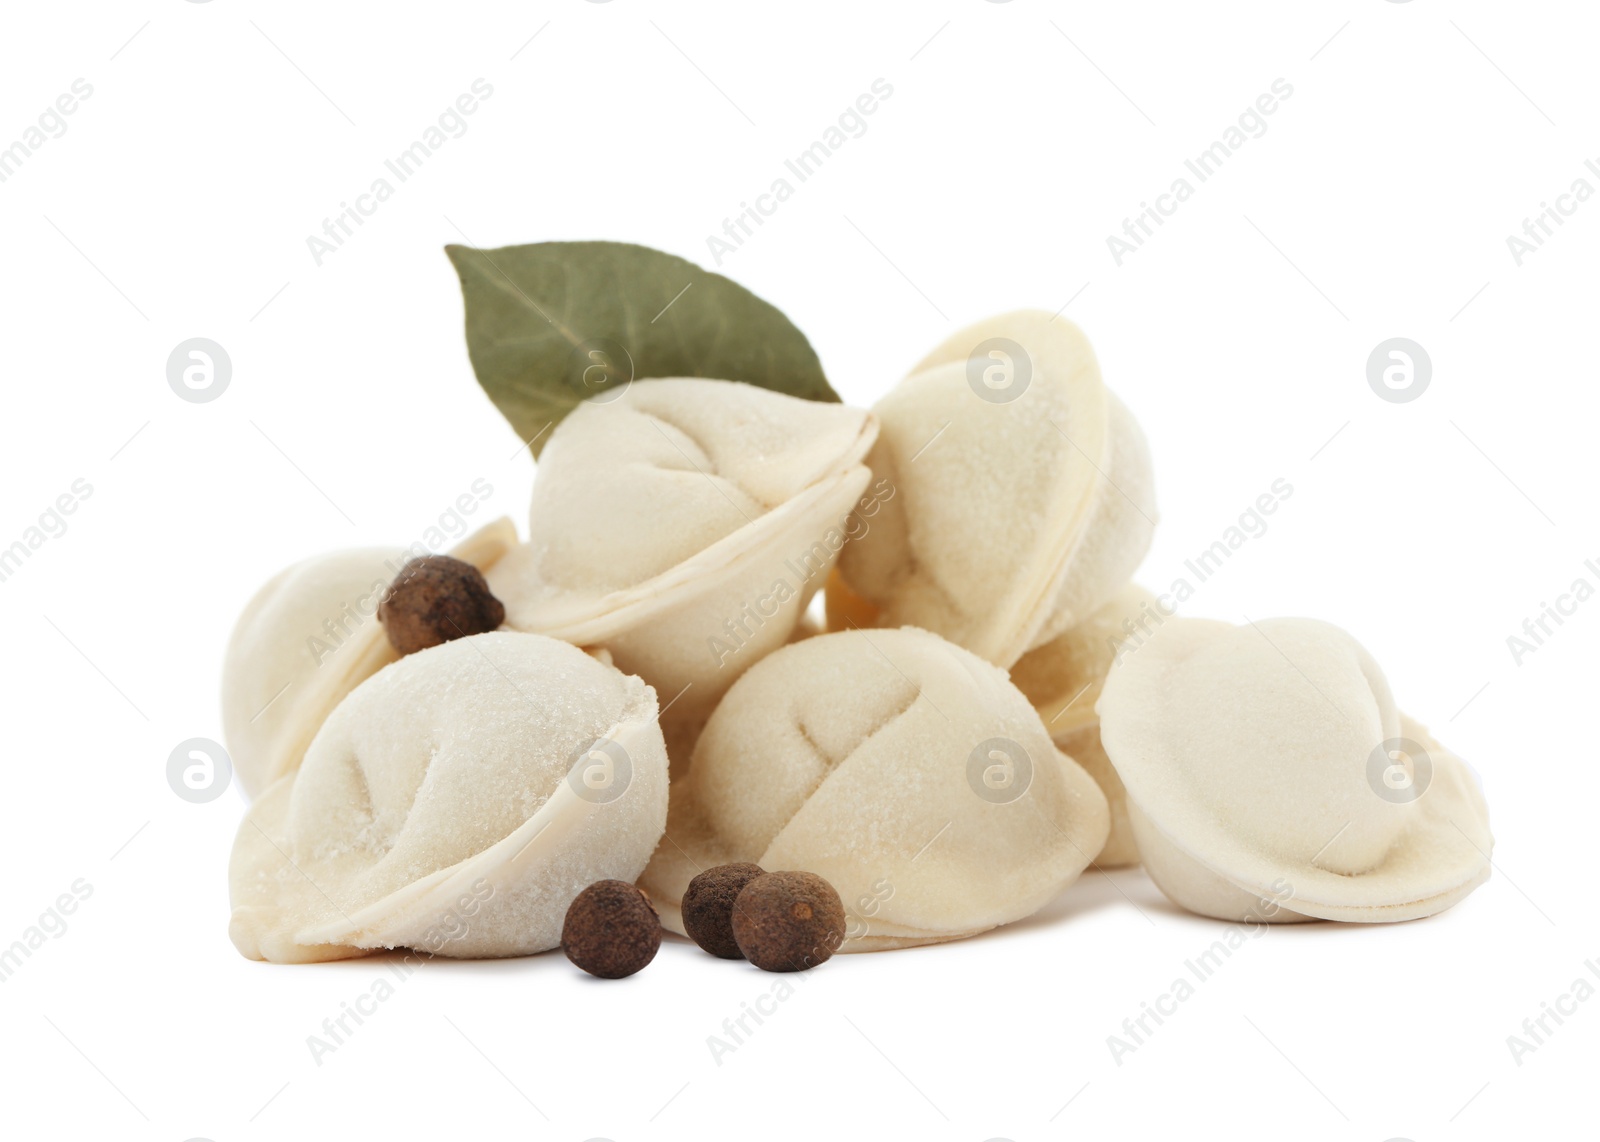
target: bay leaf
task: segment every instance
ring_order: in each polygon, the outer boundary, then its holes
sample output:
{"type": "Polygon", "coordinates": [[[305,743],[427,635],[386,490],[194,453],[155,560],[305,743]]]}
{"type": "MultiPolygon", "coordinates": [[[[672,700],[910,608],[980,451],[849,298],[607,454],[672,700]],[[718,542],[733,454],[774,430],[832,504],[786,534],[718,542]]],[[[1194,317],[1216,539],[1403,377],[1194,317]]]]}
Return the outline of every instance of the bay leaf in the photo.
{"type": "Polygon", "coordinates": [[[582,400],[619,398],[632,380],[656,377],[696,377],[740,381],[801,398],[838,402],[807,339],[780,311],[731,280],[671,254],[636,245],[611,242],[552,242],[487,249],[450,245],[445,248],[461,280],[469,356],[480,385],[537,457],[556,424],[582,400]]]}

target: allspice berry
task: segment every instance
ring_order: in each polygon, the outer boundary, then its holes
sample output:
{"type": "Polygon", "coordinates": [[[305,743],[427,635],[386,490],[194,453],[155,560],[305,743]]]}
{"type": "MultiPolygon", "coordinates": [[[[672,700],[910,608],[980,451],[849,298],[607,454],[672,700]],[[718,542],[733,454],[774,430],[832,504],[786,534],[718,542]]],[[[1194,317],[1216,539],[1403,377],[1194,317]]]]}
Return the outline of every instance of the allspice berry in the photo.
{"type": "Polygon", "coordinates": [[[642,892],[632,884],[618,880],[601,880],[585,888],[569,906],[563,925],[561,946],[570,961],[589,974],[602,978],[615,979],[627,977],[647,966],[655,956],[661,943],[661,929],[658,916],[642,892]]]}
{"type": "Polygon", "coordinates": [[[743,959],[744,955],[735,939],[732,926],[732,914],[736,898],[749,882],[765,873],[761,866],[751,863],[736,863],[717,866],[702,872],[690,881],[682,899],[681,910],[685,933],[705,951],[723,959],[743,959]]]}
{"type": "Polygon", "coordinates": [[[394,649],[402,656],[458,638],[493,631],[505,620],[505,607],[491,592],[481,571],[470,563],[446,555],[428,555],[407,561],[379,604],[378,616],[394,649]]]}
{"type": "Polygon", "coordinates": [[[766,873],[750,881],[737,896],[732,915],[732,930],[739,949],[752,964],[766,971],[783,972],[806,970],[828,960],[844,940],[847,914],[836,890],[824,878],[804,871],[766,873]]]}

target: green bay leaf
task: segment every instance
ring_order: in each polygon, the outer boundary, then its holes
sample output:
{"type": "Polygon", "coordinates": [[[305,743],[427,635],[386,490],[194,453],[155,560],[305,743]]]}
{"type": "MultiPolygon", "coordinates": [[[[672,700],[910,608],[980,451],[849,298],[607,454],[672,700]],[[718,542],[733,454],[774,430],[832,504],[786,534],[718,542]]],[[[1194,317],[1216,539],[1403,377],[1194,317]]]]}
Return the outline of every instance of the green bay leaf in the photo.
{"type": "Polygon", "coordinates": [[[800,398],[838,402],[807,339],[780,311],[732,281],[678,257],[645,247],[615,242],[552,242],[488,249],[451,245],[445,248],[461,279],[469,359],[483,389],[537,456],[556,424],[582,400],[620,395],[630,380],[658,377],[696,377],[741,381],[800,398]]]}

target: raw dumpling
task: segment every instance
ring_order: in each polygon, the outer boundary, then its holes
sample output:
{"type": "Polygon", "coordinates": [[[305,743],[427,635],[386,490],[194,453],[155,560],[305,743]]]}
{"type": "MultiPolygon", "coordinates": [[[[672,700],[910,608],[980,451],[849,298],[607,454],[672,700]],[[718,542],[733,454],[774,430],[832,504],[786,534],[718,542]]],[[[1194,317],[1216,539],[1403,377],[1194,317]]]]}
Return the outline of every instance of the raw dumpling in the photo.
{"type": "Polygon", "coordinates": [[[1012,681],[1034,705],[1056,744],[1093,776],[1108,799],[1111,817],[1110,836],[1094,863],[1099,868],[1124,867],[1139,864],[1138,850],[1128,815],[1125,789],[1101,744],[1099,718],[1094,709],[1107,673],[1120,653],[1128,653],[1170,616],[1151,593],[1134,584],[1128,584],[1111,600],[1079,624],[1022,657],[1010,671],[1012,681]]]}
{"type": "Polygon", "coordinates": [[[1106,800],[1091,777],[1054,747],[1036,713],[1000,670],[929,632],[909,628],[825,634],[782,648],[753,667],[729,691],[701,733],[687,777],[674,785],[666,835],[642,880],[669,930],[683,933],[680,903],[690,878],[713,865],[749,861],[769,870],[802,870],[823,876],[837,888],[851,919],[842,951],[871,951],[958,939],[1030,915],[1076,878],[1104,844],[1109,825],[1106,800]]]}
{"type": "Polygon", "coordinates": [[[456,640],[406,656],[357,686],[324,722],[298,771],[281,779],[254,802],[239,830],[230,864],[231,939],[246,957],[281,962],[322,961],[398,946],[454,957],[512,956],[556,947],[566,909],[580,890],[599,879],[635,880],[662,834],[667,804],[667,764],[654,693],[647,685],[558,640],[502,630],[456,640]]]}
{"type": "Polygon", "coordinates": [[[824,582],[844,541],[858,526],[851,516],[870,476],[863,461],[878,432],[873,414],[844,406],[798,399],[741,383],[696,378],[635,381],[619,399],[585,401],[556,428],[540,459],[532,499],[529,542],[503,559],[488,576],[491,589],[507,606],[506,626],[609,649],[621,669],[639,674],[657,689],[676,719],[704,718],[740,672],[788,640],[810,598],[824,582]]]}
{"type": "Polygon", "coordinates": [[[1091,614],[1125,584],[1149,548],[1156,517],[1150,461],[1143,434],[1127,409],[1104,387],[1092,349],[1080,329],[1043,312],[1025,311],[994,318],[957,333],[926,358],[875,407],[882,431],[869,459],[881,510],[868,531],[845,547],[838,569],[855,598],[832,608],[837,615],[859,612],[862,601],[876,609],[878,626],[924,626],[1003,668],[1091,614]]]}
{"type": "Polygon", "coordinates": [[[1458,902],[1489,877],[1492,843],[1485,801],[1467,766],[1398,710],[1381,669],[1355,640],[1335,626],[1305,618],[1269,619],[1243,627],[1207,620],[1171,618],[1112,668],[1098,703],[1102,742],[1127,791],[1139,851],[1153,880],[1177,905],[1222,919],[1397,921],[1432,915],[1458,902]]]}
{"type": "MultiPolygon", "coordinates": [[[[354,687],[397,657],[374,616],[384,592],[408,559],[421,552],[399,548],[370,548],[334,552],[304,560],[280,572],[252,597],[232,632],[223,665],[222,700],[225,744],[240,784],[252,797],[298,766],[307,746],[330,712],[354,687]]],[[[517,542],[511,521],[502,518],[468,537],[451,553],[485,570],[517,542]]]]}

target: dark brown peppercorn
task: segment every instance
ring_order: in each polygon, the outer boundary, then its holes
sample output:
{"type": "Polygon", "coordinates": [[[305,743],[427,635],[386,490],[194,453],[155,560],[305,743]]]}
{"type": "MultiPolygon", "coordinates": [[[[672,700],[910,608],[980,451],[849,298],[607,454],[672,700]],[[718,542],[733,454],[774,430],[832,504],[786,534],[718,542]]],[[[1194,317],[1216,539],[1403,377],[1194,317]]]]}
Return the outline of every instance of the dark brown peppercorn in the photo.
{"type": "Polygon", "coordinates": [[[618,880],[601,880],[584,889],[569,906],[563,926],[561,946],[568,959],[584,971],[601,978],[616,979],[632,975],[650,963],[658,951],[661,941],[659,918],[642,892],[632,884],[618,880]]]}
{"type": "Polygon", "coordinates": [[[783,972],[806,970],[828,960],[844,940],[847,916],[837,891],[822,877],[806,872],[773,872],[751,880],[737,896],[732,915],[732,930],[739,948],[750,962],[765,971],[783,972]]]}
{"type": "Polygon", "coordinates": [[[681,908],[685,931],[703,950],[723,959],[743,959],[744,955],[734,937],[731,920],[734,903],[740,892],[751,880],[764,874],[764,870],[753,863],[734,863],[715,867],[698,874],[690,883],[683,897],[681,908]]]}
{"type": "Polygon", "coordinates": [[[481,572],[470,563],[445,555],[429,555],[408,561],[381,600],[377,613],[392,646],[402,656],[461,637],[495,630],[504,622],[505,607],[491,592],[481,572]]]}

